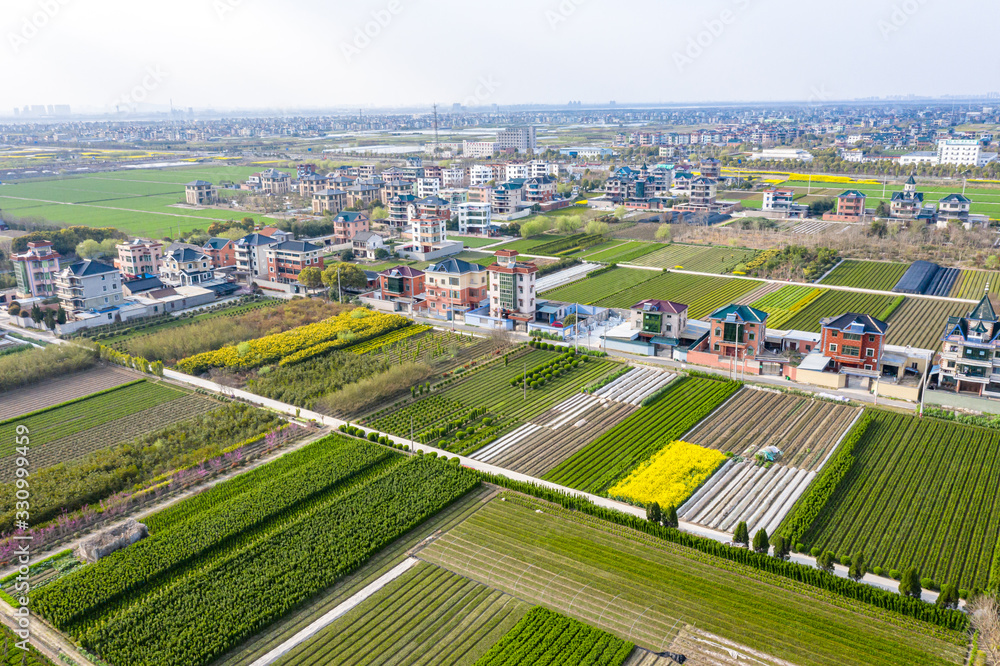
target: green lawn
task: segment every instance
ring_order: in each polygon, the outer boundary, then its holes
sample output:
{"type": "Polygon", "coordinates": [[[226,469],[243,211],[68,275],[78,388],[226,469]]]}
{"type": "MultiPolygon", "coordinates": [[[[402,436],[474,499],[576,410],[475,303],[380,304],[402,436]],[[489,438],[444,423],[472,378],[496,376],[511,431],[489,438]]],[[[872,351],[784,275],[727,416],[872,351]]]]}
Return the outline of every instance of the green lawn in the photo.
{"type": "MultiPolygon", "coordinates": [[[[754,569],[715,558],[543,502],[507,492],[504,502],[496,499],[459,526],[432,542],[420,554],[421,558],[535,604],[539,604],[654,651],[668,650],[680,631],[692,626],[737,644],[732,648],[745,654],[751,650],[802,666],[935,666],[964,663],[968,642],[966,637],[754,569]]],[[[759,663],[775,663],[766,658],[759,663]]]]}

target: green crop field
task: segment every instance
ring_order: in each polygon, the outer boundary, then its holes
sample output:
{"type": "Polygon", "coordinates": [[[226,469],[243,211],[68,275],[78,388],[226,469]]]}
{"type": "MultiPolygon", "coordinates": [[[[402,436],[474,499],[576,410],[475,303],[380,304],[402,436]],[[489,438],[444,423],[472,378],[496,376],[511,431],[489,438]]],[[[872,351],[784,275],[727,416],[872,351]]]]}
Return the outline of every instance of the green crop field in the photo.
{"type": "Polygon", "coordinates": [[[819,282],[821,284],[843,286],[885,291],[891,291],[909,267],[908,263],[845,260],[819,282]]]}
{"type": "Polygon", "coordinates": [[[662,268],[676,268],[690,271],[723,274],[731,273],[739,264],[746,263],[756,255],[756,250],[710,246],[671,244],[650,254],[629,262],[634,264],[662,268]]]}
{"type": "Polygon", "coordinates": [[[620,639],[611,634],[566,617],[537,605],[485,655],[474,666],[534,666],[538,664],[558,663],[567,666],[621,666],[634,650],[634,644],[620,639]]]}
{"type": "MultiPolygon", "coordinates": [[[[603,307],[628,308],[643,300],[651,298],[673,301],[689,305],[688,316],[699,320],[721,307],[737,301],[741,296],[761,286],[761,281],[748,279],[712,277],[669,272],[657,274],[655,278],[598,300],[596,304],[603,307]]],[[[573,285],[583,288],[587,280],[573,285]]]]}
{"type": "Polygon", "coordinates": [[[470,453],[496,439],[501,433],[526,421],[579,392],[583,388],[621,367],[619,363],[581,355],[576,357],[578,364],[556,373],[542,385],[525,390],[522,385],[512,386],[512,381],[525,372],[532,374],[533,370],[547,364],[557,363],[561,355],[551,351],[533,350],[520,355],[510,355],[509,362],[495,361],[488,367],[478,370],[466,379],[398,409],[387,408],[370,416],[365,423],[378,430],[409,438],[411,433],[420,441],[463,454],[470,453]]]}
{"type": "Polygon", "coordinates": [[[941,339],[949,316],[964,316],[973,308],[970,304],[947,300],[908,297],[887,320],[889,327],[886,343],[894,345],[908,345],[923,349],[939,350],[941,346],[941,339]]]}
{"type": "Polygon", "coordinates": [[[476,477],[463,469],[428,458],[405,458],[382,446],[332,435],[250,472],[250,483],[239,477],[214,487],[208,497],[194,496],[188,512],[183,501],[172,513],[177,514],[146,538],[115,556],[82,568],[37,591],[33,599],[33,609],[109,662],[125,666],[147,663],[175,666],[201,666],[342,579],[385,546],[478,485],[476,477]],[[192,605],[199,607],[199,613],[188,612],[192,605]]]}
{"type": "Polygon", "coordinates": [[[508,595],[426,563],[420,563],[390,583],[312,638],[297,646],[275,663],[281,666],[330,666],[337,664],[459,665],[471,666],[527,613],[528,605],[508,595]]]}
{"type": "Polygon", "coordinates": [[[0,187],[0,207],[8,214],[19,217],[39,217],[59,224],[99,227],[114,227],[134,235],[153,237],[172,236],[196,228],[205,229],[213,221],[245,217],[245,213],[218,208],[190,209],[175,206],[184,201],[184,183],[199,178],[218,184],[222,180],[240,182],[252,173],[266,167],[195,165],[151,170],[129,170],[8,183],[0,187]]]}
{"type": "Polygon", "coordinates": [[[660,275],[657,271],[641,269],[617,267],[590,278],[586,278],[540,294],[548,299],[573,303],[592,304],[602,299],[613,296],[625,290],[645,282],[652,280],[660,275]]]}
{"type": "Polygon", "coordinates": [[[989,285],[989,292],[994,295],[1000,295],[1000,271],[992,271],[963,269],[956,280],[949,295],[952,298],[959,298],[979,301],[986,292],[986,286],[989,285]]]}
{"type": "Polygon", "coordinates": [[[814,524],[806,531],[802,543],[832,551],[839,556],[863,552],[869,565],[901,570],[913,566],[940,585],[955,584],[963,588],[986,587],[997,552],[1000,525],[1000,431],[933,419],[875,411],[873,420],[854,449],[854,462],[814,524]]]}
{"type": "Polygon", "coordinates": [[[639,241],[628,241],[597,252],[589,251],[578,256],[589,261],[608,263],[633,263],[640,258],[658,250],[663,245],[656,243],[651,243],[639,241]]]}
{"type": "Polygon", "coordinates": [[[495,238],[487,238],[475,236],[466,236],[454,234],[449,234],[448,236],[449,240],[459,240],[464,243],[465,247],[472,248],[476,248],[488,245],[498,244],[501,239],[495,238]]]}
{"type": "MultiPolygon", "coordinates": [[[[775,664],[775,658],[803,666],[938,666],[965,663],[967,636],[895,614],[747,566],[721,560],[551,504],[508,493],[503,501],[494,500],[463,523],[431,543],[419,556],[467,577],[574,618],[653,651],[669,650],[682,631],[692,627],[733,642],[732,649],[747,656],[747,663],[775,664]]],[[[690,663],[720,663],[689,655],[690,663]]]]}
{"type": "Polygon", "coordinates": [[[560,239],[567,236],[562,234],[543,233],[532,237],[511,241],[490,249],[495,251],[500,249],[516,251],[520,253],[527,253],[532,254],[535,248],[560,239]]]}
{"type": "Polygon", "coordinates": [[[665,393],[650,405],[643,407],[547,474],[544,478],[555,483],[593,493],[603,492],[670,442],[679,438],[727,398],[740,388],[739,383],[689,377],[673,382],[665,393]]]}
{"type": "Polygon", "coordinates": [[[782,329],[784,324],[826,291],[818,288],[795,285],[787,285],[755,301],[751,305],[769,314],[767,324],[769,328],[782,329]]]}
{"type": "Polygon", "coordinates": [[[187,393],[159,383],[141,382],[123,385],[97,395],[80,398],[62,406],[53,408],[33,416],[19,417],[0,427],[0,456],[8,456],[14,452],[14,435],[16,427],[22,425],[28,427],[33,447],[41,447],[49,443],[139,412],[185,396],[187,393]]]}
{"type": "MultiPolygon", "coordinates": [[[[883,320],[888,316],[886,312],[903,296],[896,296],[860,293],[838,290],[827,290],[792,317],[781,324],[780,328],[818,333],[821,329],[820,319],[833,317],[850,312],[870,315],[883,320]]],[[[769,321],[768,326],[774,325],[769,321]]]]}

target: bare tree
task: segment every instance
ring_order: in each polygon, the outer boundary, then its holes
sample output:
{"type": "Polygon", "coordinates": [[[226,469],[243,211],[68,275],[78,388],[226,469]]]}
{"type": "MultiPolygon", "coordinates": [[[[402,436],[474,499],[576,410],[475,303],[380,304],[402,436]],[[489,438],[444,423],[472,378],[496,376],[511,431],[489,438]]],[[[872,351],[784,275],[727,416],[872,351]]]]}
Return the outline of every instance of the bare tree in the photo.
{"type": "Polygon", "coordinates": [[[993,594],[982,594],[975,597],[969,605],[968,610],[971,622],[972,631],[978,633],[978,647],[986,656],[987,666],[1000,666],[1000,611],[996,598],[993,594]]]}

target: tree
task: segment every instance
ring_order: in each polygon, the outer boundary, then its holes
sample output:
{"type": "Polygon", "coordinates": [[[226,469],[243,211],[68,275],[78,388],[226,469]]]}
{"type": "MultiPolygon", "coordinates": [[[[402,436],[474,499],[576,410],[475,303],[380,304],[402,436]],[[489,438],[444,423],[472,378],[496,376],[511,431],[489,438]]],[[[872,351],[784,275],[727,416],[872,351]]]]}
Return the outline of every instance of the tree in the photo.
{"type": "Polygon", "coordinates": [[[388,218],[388,214],[386,209],[381,206],[375,206],[372,210],[370,215],[370,219],[375,220],[383,220],[388,218]]]}
{"type": "Polygon", "coordinates": [[[900,595],[920,598],[921,594],[921,590],[918,570],[914,567],[909,567],[903,572],[899,588],[900,595]]]}
{"type": "Polygon", "coordinates": [[[888,226],[885,220],[872,220],[870,228],[870,235],[882,238],[888,233],[888,226]]]}
{"type": "Polygon", "coordinates": [[[54,330],[56,325],[56,315],[55,311],[49,309],[45,311],[44,322],[46,326],[50,330],[54,330]]]}
{"type": "Polygon", "coordinates": [[[770,545],[766,531],[762,528],[755,533],[753,540],[753,550],[758,553],[764,554],[768,553],[770,549],[770,545]]]}
{"type": "Polygon", "coordinates": [[[879,217],[889,217],[890,213],[889,207],[885,201],[879,201],[875,211],[875,215],[879,217]]]}
{"type": "Polygon", "coordinates": [[[16,316],[20,314],[21,309],[20,304],[16,301],[12,301],[8,307],[8,313],[12,316],[16,316]]]}
{"type": "Polygon", "coordinates": [[[95,259],[103,256],[104,251],[101,245],[98,241],[92,239],[88,239],[79,243],[75,249],[76,254],[82,259],[95,259]]]}
{"type": "Polygon", "coordinates": [[[588,234],[606,234],[610,229],[609,225],[605,222],[598,220],[592,220],[585,226],[585,232],[588,234]]]}
{"type": "Polygon", "coordinates": [[[953,584],[945,584],[941,589],[936,604],[940,607],[953,609],[957,608],[959,597],[957,585],[953,584]]]}
{"type": "Polygon", "coordinates": [[[309,289],[315,289],[323,285],[322,272],[318,267],[307,267],[302,269],[298,277],[299,283],[309,289]]]}
{"type": "Polygon", "coordinates": [[[614,214],[615,218],[620,221],[625,217],[628,212],[626,206],[620,206],[615,209],[614,214]]]}
{"type": "Polygon", "coordinates": [[[30,314],[32,321],[37,324],[43,320],[44,315],[36,302],[32,307],[30,314]]]}
{"type": "Polygon", "coordinates": [[[339,275],[339,287],[341,290],[348,289],[360,290],[367,286],[367,278],[363,270],[354,264],[339,262],[330,265],[326,267],[322,274],[322,283],[331,290],[331,297],[336,297],[338,288],[338,273],[339,275]]]}
{"type": "Polygon", "coordinates": [[[776,535],[772,538],[773,554],[774,557],[782,560],[788,560],[790,548],[789,540],[780,535],[776,535]]]}
{"type": "Polygon", "coordinates": [[[865,557],[862,551],[854,555],[851,559],[851,563],[848,574],[851,579],[857,581],[861,579],[866,574],[865,557]]]}
{"type": "Polygon", "coordinates": [[[991,666],[1000,666],[1000,612],[995,595],[980,594],[970,601],[967,608],[970,618],[971,630],[979,635],[979,649],[986,655],[987,663],[991,666]]]}
{"type": "Polygon", "coordinates": [[[384,248],[378,248],[375,252],[375,258],[378,260],[386,260],[391,256],[388,250],[384,248]]]}
{"type": "Polygon", "coordinates": [[[744,521],[740,521],[737,525],[734,533],[733,542],[745,546],[749,546],[749,536],[747,523],[744,521]]]}
{"type": "Polygon", "coordinates": [[[663,524],[668,527],[676,529],[679,525],[676,506],[670,505],[664,515],[663,524]]]}
{"type": "Polygon", "coordinates": [[[817,568],[832,574],[834,571],[835,555],[830,551],[825,551],[816,557],[817,568]]]}
{"type": "Polygon", "coordinates": [[[670,242],[672,237],[672,232],[671,228],[669,224],[660,224],[657,229],[655,235],[656,240],[666,242],[670,242]]]}
{"type": "Polygon", "coordinates": [[[57,323],[61,325],[66,323],[67,319],[67,315],[65,310],[60,306],[57,312],[56,319],[57,323]]]}
{"type": "Polygon", "coordinates": [[[647,520],[652,522],[659,523],[661,519],[661,510],[660,505],[656,502],[651,502],[646,508],[646,514],[647,520]]]}

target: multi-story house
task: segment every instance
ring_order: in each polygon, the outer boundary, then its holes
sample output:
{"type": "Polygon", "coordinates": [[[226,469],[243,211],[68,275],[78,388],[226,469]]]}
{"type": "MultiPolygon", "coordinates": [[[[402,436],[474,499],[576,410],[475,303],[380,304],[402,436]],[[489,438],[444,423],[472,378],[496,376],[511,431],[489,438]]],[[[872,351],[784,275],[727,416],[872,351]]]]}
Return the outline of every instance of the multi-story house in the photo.
{"type": "Polygon", "coordinates": [[[827,221],[854,222],[862,221],[866,213],[866,194],[857,190],[848,190],[837,196],[837,202],[836,211],[827,213],[823,215],[823,219],[827,221]]]}
{"type": "Polygon", "coordinates": [[[195,180],[185,184],[185,199],[187,204],[199,206],[202,205],[215,205],[218,201],[217,191],[211,182],[201,180],[195,180]]]}
{"type": "Polygon", "coordinates": [[[528,165],[524,163],[518,163],[513,162],[505,164],[505,179],[508,181],[516,179],[524,179],[528,178],[529,170],[528,165]]]}
{"type": "Polygon", "coordinates": [[[912,174],[904,185],[903,192],[893,192],[890,205],[890,217],[900,219],[916,219],[923,209],[923,201],[924,195],[916,191],[916,182],[912,174]]]}
{"type": "Polygon", "coordinates": [[[473,185],[468,188],[468,194],[467,201],[474,203],[484,203],[491,204],[492,202],[493,188],[487,185],[473,185]]]}
{"type": "Polygon", "coordinates": [[[343,211],[334,218],[334,244],[342,244],[350,242],[358,232],[369,232],[370,222],[369,218],[366,214],[359,212],[347,211],[343,211]]]}
{"type": "Polygon", "coordinates": [[[446,225],[450,217],[429,217],[417,216],[410,219],[408,230],[413,244],[421,248],[416,251],[426,253],[431,252],[431,246],[446,240],[446,225]]]}
{"type": "Polygon", "coordinates": [[[497,258],[496,263],[488,266],[489,282],[490,316],[496,319],[510,319],[525,325],[535,320],[536,302],[535,287],[538,267],[532,263],[517,262],[518,251],[500,250],[494,253],[497,258]]]}
{"type": "Polygon", "coordinates": [[[462,167],[450,167],[446,168],[442,168],[440,174],[441,184],[441,188],[445,189],[456,188],[460,188],[465,186],[466,176],[466,170],[462,167]]]}
{"type": "Polygon", "coordinates": [[[559,163],[548,163],[542,160],[532,160],[527,165],[527,173],[525,177],[532,178],[536,178],[546,176],[559,177],[559,163]]]}
{"type": "Polygon", "coordinates": [[[533,126],[518,128],[510,128],[499,131],[497,135],[496,146],[497,151],[512,151],[523,154],[528,153],[532,153],[536,151],[536,128],[533,126]]]}
{"type": "Polygon", "coordinates": [[[509,215],[517,212],[523,208],[525,204],[523,183],[516,181],[505,183],[494,189],[492,193],[492,202],[493,212],[498,215],[509,215]]]}
{"type": "Polygon", "coordinates": [[[846,313],[837,317],[821,320],[821,350],[823,355],[831,360],[832,369],[838,372],[844,369],[863,370],[877,373],[881,371],[885,337],[889,325],[867,314],[846,313]]]}
{"type": "Polygon", "coordinates": [[[373,260],[378,259],[378,254],[379,250],[387,250],[384,240],[379,234],[369,231],[362,231],[355,234],[350,240],[352,247],[352,253],[355,258],[373,260]]]}
{"type": "Polygon", "coordinates": [[[416,214],[415,202],[417,199],[415,195],[411,194],[405,194],[393,198],[387,203],[388,224],[393,227],[402,229],[408,225],[410,218],[416,214]]]}
{"type": "Polygon", "coordinates": [[[160,274],[161,278],[165,283],[176,286],[194,286],[212,280],[214,275],[211,257],[206,252],[190,247],[179,247],[169,250],[164,254],[160,274]]]}
{"type": "Polygon", "coordinates": [[[485,186],[494,180],[493,170],[489,166],[478,164],[474,164],[469,167],[469,186],[485,186]]]}
{"type": "Polygon", "coordinates": [[[939,139],[937,152],[938,164],[946,164],[981,167],[996,159],[997,154],[983,152],[981,143],[976,139],[939,139]]]}
{"type": "Polygon", "coordinates": [[[699,165],[700,176],[712,179],[719,179],[721,176],[721,163],[719,160],[712,158],[702,159],[699,165]]]}
{"type": "Polygon", "coordinates": [[[235,241],[228,239],[215,237],[208,240],[202,248],[205,253],[209,255],[213,269],[227,268],[236,266],[236,260],[235,241]]]}
{"type": "Polygon", "coordinates": [[[138,238],[127,242],[116,245],[117,257],[113,262],[115,267],[124,274],[130,276],[137,276],[146,274],[157,275],[160,271],[163,252],[163,244],[158,241],[138,238]]]}
{"type": "Polygon", "coordinates": [[[763,351],[765,342],[767,313],[747,305],[730,304],[714,312],[708,317],[709,329],[708,350],[720,357],[734,357],[738,360],[755,357],[763,351]]]}
{"type": "Polygon", "coordinates": [[[262,246],[266,260],[267,272],[266,277],[268,281],[283,284],[294,283],[298,281],[298,277],[302,270],[310,267],[317,268],[322,271],[324,267],[324,260],[322,254],[322,247],[306,241],[296,240],[288,240],[281,242],[262,246]]]}
{"type": "Polygon", "coordinates": [[[953,193],[947,195],[939,200],[937,213],[940,220],[956,220],[965,221],[969,216],[972,200],[961,194],[953,193]]]}
{"type": "Polygon", "coordinates": [[[309,173],[298,178],[298,189],[299,195],[304,197],[313,195],[316,193],[329,187],[329,179],[325,176],[313,173],[309,173]]]}
{"type": "Polygon", "coordinates": [[[686,328],[688,317],[688,305],[657,299],[646,299],[631,306],[631,328],[638,331],[639,337],[656,345],[669,346],[676,346],[681,332],[686,328]]]}
{"type": "Polygon", "coordinates": [[[340,213],[343,209],[347,207],[347,193],[342,190],[334,189],[322,189],[313,194],[312,203],[312,209],[314,214],[320,215],[328,212],[333,215],[340,213]]]}
{"type": "Polygon", "coordinates": [[[277,195],[287,194],[290,190],[290,179],[289,174],[271,168],[263,171],[259,174],[260,186],[261,191],[266,194],[277,195]]]}
{"type": "Polygon", "coordinates": [[[12,255],[16,285],[16,294],[18,298],[48,298],[54,296],[56,291],[56,275],[60,269],[60,255],[53,250],[53,243],[49,241],[29,241],[26,252],[12,255]]]}
{"type": "Polygon", "coordinates": [[[409,181],[397,180],[383,182],[381,187],[380,196],[383,205],[388,205],[392,199],[402,196],[410,196],[414,194],[414,183],[409,181]]]}
{"type": "Polygon", "coordinates": [[[939,383],[943,389],[992,397],[1000,397],[1000,318],[997,313],[1000,307],[988,293],[965,317],[949,317],[942,340],[939,383]]]}
{"type": "Polygon", "coordinates": [[[391,301],[399,299],[411,299],[423,294],[425,290],[425,275],[423,271],[406,266],[398,266],[379,272],[379,288],[382,300],[391,301]]]}
{"type": "Polygon", "coordinates": [[[441,183],[439,178],[433,177],[418,178],[415,184],[415,192],[417,197],[421,199],[437,196],[441,188],[441,183]]]}
{"type": "Polygon", "coordinates": [[[480,265],[453,258],[449,258],[430,265],[425,269],[424,283],[426,294],[425,302],[428,314],[433,317],[451,320],[456,313],[462,313],[480,306],[481,302],[489,298],[487,269],[480,265]]]}
{"type": "Polygon", "coordinates": [[[347,188],[347,207],[356,207],[361,206],[366,207],[374,203],[381,201],[380,195],[381,187],[374,185],[354,185],[347,188]]]}
{"type": "Polygon", "coordinates": [[[553,200],[556,194],[557,186],[556,180],[550,176],[540,176],[520,179],[524,193],[524,201],[532,204],[548,202],[553,200]]]}
{"type": "Polygon", "coordinates": [[[790,210],[794,200],[794,190],[773,188],[763,191],[763,197],[762,210],[774,212],[786,212],[790,210]]]}
{"type": "Polygon", "coordinates": [[[87,260],[63,267],[56,276],[56,295],[66,310],[100,310],[122,304],[121,273],[112,266],[93,260],[87,260]]]}
{"type": "Polygon", "coordinates": [[[268,272],[265,251],[267,247],[280,241],[258,233],[254,233],[243,237],[235,242],[235,248],[236,270],[247,275],[249,281],[255,278],[266,276],[268,272]]]}
{"type": "Polygon", "coordinates": [[[700,176],[691,181],[688,206],[699,209],[711,209],[716,203],[717,182],[714,179],[700,176]]]}
{"type": "Polygon", "coordinates": [[[433,195],[428,197],[419,199],[413,202],[415,209],[415,215],[421,217],[440,217],[451,218],[451,203],[436,195],[433,195]]]}
{"type": "Polygon", "coordinates": [[[458,226],[460,234],[489,236],[492,228],[492,207],[490,203],[471,202],[459,203],[456,208],[458,215],[458,226]]]}
{"type": "Polygon", "coordinates": [[[497,142],[477,142],[463,141],[463,147],[462,152],[464,157],[475,159],[483,159],[492,157],[497,151],[497,142]]]}

